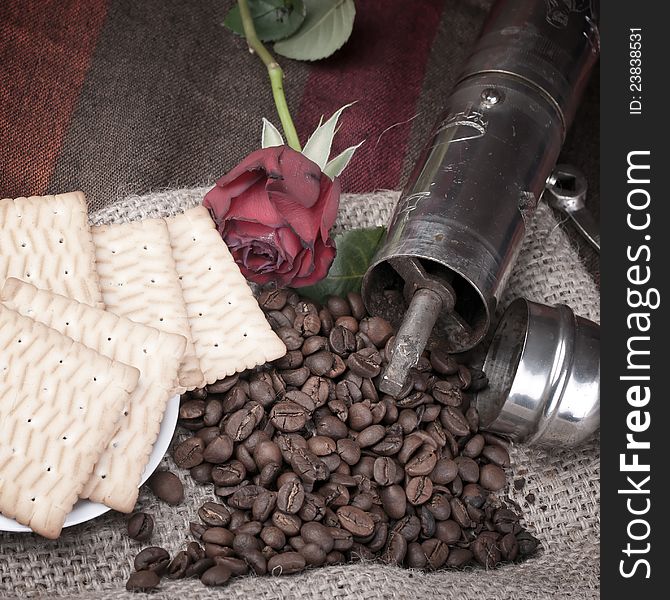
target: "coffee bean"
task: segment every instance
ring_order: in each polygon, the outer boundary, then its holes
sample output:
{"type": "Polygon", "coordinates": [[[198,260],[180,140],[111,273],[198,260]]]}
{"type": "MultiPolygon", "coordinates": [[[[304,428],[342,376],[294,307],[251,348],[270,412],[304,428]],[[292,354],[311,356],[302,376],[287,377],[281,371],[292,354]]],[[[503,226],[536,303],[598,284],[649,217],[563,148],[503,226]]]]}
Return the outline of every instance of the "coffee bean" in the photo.
{"type": "Polygon", "coordinates": [[[503,508],[498,510],[494,513],[492,521],[495,528],[499,533],[506,534],[514,532],[515,527],[519,520],[518,515],[511,510],[503,508]]]}
{"type": "Polygon", "coordinates": [[[193,563],[205,557],[205,553],[204,550],[200,544],[196,542],[191,542],[187,545],[186,552],[189,557],[190,561],[193,563]]]}
{"type": "Polygon", "coordinates": [[[204,572],[215,565],[215,561],[211,558],[205,557],[193,563],[188,566],[185,572],[185,578],[197,577],[201,577],[204,572]]]}
{"type": "Polygon", "coordinates": [[[144,549],[137,554],[134,560],[134,566],[136,571],[142,571],[147,570],[155,572],[159,576],[165,572],[170,562],[170,555],[164,548],[153,546],[144,549]]]}
{"type": "Polygon", "coordinates": [[[237,460],[233,460],[228,463],[221,465],[216,465],[212,470],[212,479],[215,484],[219,486],[231,486],[236,485],[242,482],[246,475],[246,470],[243,464],[237,460]]]}
{"type": "Polygon", "coordinates": [[[180,405],[179,411],[179,419],[195,419],[203,417],[205,413],[205,400],[189,400],[180,405]]]}
{"type": "Polygon", "coordinates": [[[267,490],[260,486],[256,485],[247,485],[235,492],[229,499],[228,503],[231,508],[247,510],[251,509],[256,499],[261,495],[267,493],[267,490]]]}
{"type": "Polygon", "coordinates": [[[536,538],[526,531],[523,531],[516,535],[516,537],[519,547],[519,551],[520,555],[524,556],[528,556],[534,553],[536,549],[539,544],[539,542],[536,538]]]}
{"type": "Polygon", "coordinates": [[[342,316],[346,316],[351,314],[350,304],[345,299],[335,296],[329,296],[326,302],[326,306],[334,318],[338,318],[342,316]]]}
{"type": "Polygon", "coordinates": [[[248,397],[241,384],[232,388],[226,395],[222,403],[222,407],[224,411],[224,414],[230,414],[242,408],[248,400],[248,397]]]}
{"type": "Polygon", "coordinates": [[[152,516],[143,512],[136,512],[130,518],[127,524],[128,534],[130,538],[139,541],[145,541],[151,538],[154,527],[154,520],[152,516]]]}
{"type": "Polygon", "coordinates": [[[306,357],[304,363],[305,367],[315,376],[324,376],[332,370],[335,360],[335,355],[328,351],[322,350],[306,357]]]}
{"type": "Polygon", "coordinates": [[[296,474],[301,478],[304,483],[313,484],[317,481],[322,481],[327,479],[330,474],[330,471],[324,462],[308,450],[298,449],[290,456],[290,464],[296,474]]]}
{"type": "Polygon", "coordinates": [[[369,378],[376,377],[381,371],[381,356],[374,348],[365,348],[348,356],[346,363],[352,372],[362,377],[369,378]]]}
{"type": "Polygon", "coordinates": [[[456,568],[460,568],[468,564],[472,560],[473,556],[472,552],[468,549],[455,547],[451,549],[448,557],[446,562],[446,566],[456,568]]]}
{"type": "Polygon", "coordinates": [[[392,531],[396,532],[403,536],[408,542],[416,541],[421,533],[421,524],[419,518],[412,514],[408,514],[396,522],[392,529],[392,531]]]}
{"type": "Polygon", "coordinates": [[[230,557],[215,557],[215,564],[225,566],[231,572],[232,576],[243,576],[247,574],[248,570],[248,565],[242,560],[238,558],[230,557]]]}
{"type": "Polygon", "coordinates": [[[173,452],[173,457],[176,464],[179,468],[189,469],[201,463],[204,458],[203,453],[205,448],[205,444],[201,438],[197,437],[190,437],[185,440],[176,447],[173,452]]]}
{"type": "Polygon", "coordinates": [[[275,332],[289,351],[293,350],[297,350],[301,348],[303,341],[303,339],[299,331],[289,326],[282,326],[275,331],[275,332]]]}
{"type": "Polygon", "coordinates": [[[191,563],[191,560],[187,552],[183,551],[179,551],[175,556],[168,566],[167,571],[167,576],[172,579],[180,579],[184,577],[186,570],[191,563]]]}
{"type": "Polygon", "coordinates": [[[285,432],[296,432],[303,428],[307,420],[307,416],[304,408],[296,403],[288,401],[281,401],[274,405],[270,413],[270,419],[273,425],[279,430],[285,432]]]}
{"type": "Polygon", "coordinates": [[[270,517],[276,506],[277,502],[277,493],[272,491],[264,491],[263,493],[259,494],[252,504],[252,515],[255,520],[260,522],[264,522],[270,517]]]}
{"type": "Polygon", "coordinates": [[[458,456],[454,460],[458,467],[458,474],[462,481],[472,483],[478,481],[480,473],[480,470],[478,465],[473,459],[466,456],[458,456]]]}
{"type": "Polygon", "coordinates": [[[446,495],[437,493],[434,493],[427,505],[427,507],[438,521],[449,519],[451,515],[451,507],[450,502],[446,495]]]}
{"type": "Polygon", "coordinates": [[[436,524],[435,537],[437,538],[446,544],[452,544],[458,542],[461,538],[461,527],[454,520],[448,519],[449,520],[439,521],[436,524]]]}
{"type": "Polygon", "coordinates": [[[342,506],[337,509],[336,513],[341,526],[348,531],[357,536],[365,536],[374,532],[374,522],[370,514],[360,509],[353,506],[342,506]]]}
{"type": "Polygon", "coordinates": [[[206,445],[216,437],[220,434],[220,430],[218,426],[209,426],[199,430],[196,432],[195,437],[200,438],[203,442],[206,445]]]}
{"type": "Polygon", "coordinates": [[[315,335],[307,338],[303,343],[300,353],[300,363],[293,366],[292,368],[302,365],[303,359],[304,356],[308,356],[317,352],[328,349],[328,338],[321,336],[315,335]]]}
{"type": "Polygon", "coordinates": [[[422,543],[422,547],[423,551],[426,556],[428,566],[434,570],[438,569],[446,563],[449,553],[449,547],[441,540],[434,538],[430,538],[422,543]]]}
{"type": "Polygon", "coordinates": [[[462,412],[455,407],[445,406],[441,412],[440,417],[442,423],[454,436],[464,436],[470,433],[469,426],[462,412]]]}
{"type": "Polygon", "coordinates": [[[471,432],[474,433],[478,432],[480,422],[479,419],[479,414],[476,408],[471,406],[466,409],[465,416],[470,428],[471,432]]]}
{"type": "Polygon", "coordinates": [[[206,461],[212,464],[221,464],[226,462],[233,455],[233,441],[228,435],[222,434],[213,439],[206,447],[203,456],[206,461]]]}
{"type": "Polygon", "coordinates": [[[191,533],[196,539],[200,539],[202,535],[207,528],[206,526],[200,523],[190,522],[189,525],[189,529],[191,533]]]}
{"type": "Polygon", "coordinates": [[[348,490],[344,485],[338,484],[331,481],[326,483],[319,489],[318,494],[323,497],[326,505],[334,509],[339,506],[343,506],[349,503],[350,497],[348,490]]]}
{"type": "Polygon", "coordinates": [[[406,556],[406,563],[409,568],[420,569],[424,569],[427,563],[427,558],[420,543],[416,542],[413,542],[408,545],[406,556]]]}
{"type": "Polygon", "coordinates": [[[373,418],[372,413],[368,405],[359,401],[351,406],[348,413],[348,421],[351,428],[356,431],[361,431],[373,424],[373,418]]]}
{"type": "Polygon", "coordinates": [[[470,548],[476,561],[486,568],[493,568],[501,559],[501,554],[496,541],[492,537],[482,534],[470,545],[470,548]]]}
{"type": "Polygon", "coordinates": [[[425,504],[419,509],[419,517],[421,524],[421,530],[423,538],[430,538],[435,535],[436,527],[436,520],[432,512],[428,509],[425,504]]]}
{"type": "Polygon", "coordinates": [[[281,554],[278,554],[269,560],[267,565],[268,571],[274,576],[286,575],[298,573],[304,569],[306,565],[306,562],[304,556],[297,552],[285,552],[281,554]]]}
{"type": "Polygon", "coordinates": [[[265,544],[277,550],[283,548],[286,543],[286,537],[283,531],[274,526],[266,526],[261,531],[260,536],[265,544]]]}
{"type": "Polygon", "coordinates": [[[314,567],[322,566],[326,561],[326,552],[319,546],[315,544],[307,544],[298,551],[305,559],[306,566],[316,566],[314,567]]]}
{"type": "Polygon", "coordinates": [[[224,414],[222,402],[215,398],[206,400],[205,411],[203,417],[203,421],[206,426],[214,426],[219,423],[224,414]]]}
{"type": "Polygon", "coordinates": [[[430,354],[430,361],[432,366],[435,371],[443,375],[452,375],[458,373],[458,364],[452,356],[441,349],[434,349],[430,354]]]}
{"type": "Polygon", "coordinates": [[[321,496],[307,492],[306,491],[304,501],[302,506],[297,515],[304,521],[317,521],[323,518],[326,506],[325,501],[321,496]]]}
{"type": "Polygon", "coordinates": [[[508,533],[502,537],[499,543],[500,551],[503,559],[509,561],[515,561],[519,554],[519,545],[516,536],[512,533],[508,533]]]}
{"type": "Polygon", "coordinates": [[[392,485],[396,479],[397,469],[395,461],[388,457],[380,457],[375,460],[374,467],[374,478],[376,482],[383,486],[392,485]]]}
{"type": "Polygon", "coordinates": [[[326,436],[318,435],[308,439],[308,447],[316,456],[325,456],[337,451],[336,441],[326,436]]]}
{"type": "Polygon", "coordinates": [[[276,289],[272,290],[266,290],[262,292],[258,298],[258,303],[262,309],[267,311],[272,310],[281,310],[286,305],[288,294],[285,289],[276,289]]]}
{"type": "Polygon", "coordinates": [[[257,550],[246,552],[242,557],[246,562],[249,566],[252,571],[255,575],[260,576],[267,574],[267,560],[261,552],[257,550]]]}
{"type": "Polygon", "coordinates": [[[151,490],[159,499],[169,504],[174,505],[180,504],[184,498],[184,490],[183,485],[177,476],[169,471],[158,471],[151,476],[148,483],[151,490]]]}
{"type": "Polygon", "coordinates": [[[390,485],[392,486],[385,487],[380,491],[380,495],[383,507],[388,516],[394,519],[401,519],[405,514],[407,499],[404,489],[399,485],[390,485]]]}
{"type": "Polygon", "coordinates": [[[370,338],[374,345],[382,348],[393,334],[393,329],[390,323],[381,317],[369,317],[361,320],[360,325],[360,331],[370,338]]]}
{"type": "Polygon", "coordinates": [[[281,373],[282,378],[286,385],[290,385],[298,387],[302,386],[310,376],[311,372],[307,365],[303,365],[302,367],[290,370],[283,370],[281,373]]]}
{"type": "Polygon", "coordinates": [[[225,378],[207,386],[207,392],[215,394],[223,394],[227,392],[238,382],[239,377],[240,376],[236,374],[225,378]]]}
{"type": "Polygon", "coordinates": [[[336,354],[343,357],[348,355],[356,350],[356,339],[354,334],[351,330],[340,325],[341,326],[335,326],[330,332],[328,340],[331,350],[336,354]]]}
{"type": "Polygon", "coordinates": [[[338,418],[332,415],[328,415],[315,419],[316,430],[318,434],[337,440],[347,437],[349,431],[346,425],[338,418]]]}
{"type": "Polygon", "coordinates": [[[352,549],[354,542],[352,533],[347,530],[340,527],[336,526],[339,522],[337,516],[335,516],[335,526],[329,526],[329,533],[333,540],[333,547],[335,551],[340,551],[344,552],[352,549]]]}
{"type": "Polygon", "coordinates": [[[437,455],[433,448],[428,447],[424,447],[421,451],[417,452],[405,465],[405,470],[408,476],[413,477],[425,475],[429,475],[433,470],[437,463],[437,455]]]}
{"type": "Polygon", "coordinates": [[[480,472],[480,482],[483,487],[491,491],[498,491],[502,489],[506,486],[507,482],[505,473],[502,468],[495,464],[488,464],[481,467],[480,472]]]}
{"type": "Polygon", "coordinates": [[[407,551],[407,540],[400,534],[398,532],[392,531],[389,535],[386,547],[381,557],[381,559],[384,563],[392,565],[401,565],[405,558],[407,551]]]}
{"type": "Polygon", "coordinates": [[[259,469],[261,470],[269,464],[274,463],[278,464],[282,462],[281,452],[277,444],[270,440],[263,440],[257,444],[253,451],[253,459],[259,469]]]}
{"type": "Polygon", "coordinates": [[[467,511],[465,504],[458,498],[452,498],[450,502],[451,509],[451,513],[452,517],[460,527],[465,528],[469,528],[471,525],[471,520],[467,511]]]}
{"type": "Polygon", "coordinates": [[[225,505],[212,502],[205,502],[198,511],[198,515],[203,522],[210,527],[225,527],[231,522],[231,514],[229,510],[225,505]]]}
{"type": "Polygon", "coordinates": [[[482,451],[482,456],[484,457],[492,463],[505,468],[510,466],[510,456],[506,449],[500,446],[494,445],[486,445],[482,451]]]}
{"type": "Polygon", "coordinates": [[[428,501],[432,495],[433,485],[431,480],[425,476],[411,478],[407,481],[405,489],[407,498],[410,503],[414,505],[419,505],[428,501]]]}
{"type": "Polygon", "coordinates": [[[231,531],[222,527],[209,527],[202,535],[202,541],[206,543],[232,547],[233,541],[235,536],[231,531]]]}
{"type": "Polygon", "coordinates": [[[134,591],[147,592],[157,587],[160,583],[160,579],[156,572],[144,570],[132,573],[126,583],[126,589],[129,591],[134,591]]]}
{"type": "Polygon", "coordinates": [[[232,574],[230,570],[225,565],[215,564],[203,573],[200,578],[202,583],[207,586],[220,586],[225,584],[231,578],[232,574]]]}
{"type": "Polygon", "coordinates": [[[280,529],[285,535],[290,536],[298,535],[302,523],[300,518],[296,515],[284,513],[280,511],[275,511],[271,518],[272,524],[280,529]]]}
{"type": "Polygon", "coordinates": [[[243,533],[235,534],[233,545],[233,549],[237,552],[238,555],[243,555],[249,551],[260,550],[260,544],[258,539],[254,535],[243,533]]]}
{"type": "Polygon", "coordinates": [[[237,442],[245,440],[249,436],[260,421],[264,414],[262,406],[256,403],[249,402],[241,409],[234,412],[230,417],[225,426],[225,433],[232,438],[233,441],[237,442]]]}
{"type": "Polygon", "coordinates": [[[359,321],[365,317],[366,312],[364,303],[362,298],[360,294],[356,292],[349,292],[347,295],[347,300],[349,304],[351,310],[351,314],[359,321]]]}
{"type": "Polygon", "coordinates": [[[483,436],[479,434],[475,435],[468,441],[463,449],[462,454],[467,457],[472,458],[477,458],[481,453],[485,445],[485,440],[483,436]]]}
{"type": "Polygon", "coordinates": [[[277,497],[277,508],[286,513],[293,514],[297,513],[302,506],[305,495],[304,489],[301,483],[297,481],[293,481],[285,484],[278,490],[277,497]]]}
{"type": "Polygon", "coordinates": [[[465,486],[461,495],[461,499],[468,505],[478,509],[482,507],[486,501],[488,494],[481,486],[473,483],[470,483],[465,486]]]}
{"type": "Polygon", "coordinates": [[[350,316],[343,316],[336,319],[335,324],[336,327],[340,326],[345,328],[352,332],[354,335],[358,332],[359,326],[358,321],[354,317],[350,316]]]}
{"type": "Polygon", "coordinates": [[[203,463],[191,468],[189,472],[192,479],[197,482],[203,484],[212,482],[212,476],[211,478],[212,469],[212,465],[208,463],[203,463]]]}
{"type": "Polygon", "coordinates": [[[453,460],[446,458],[441,458],[436,464],[430,476],[434,483],[442,485],[447,484],[454,480],[458,473],[458,465],[453,460]]]}
{"type": "Polygon", "coordinates": [[[356,438],[356,441],[361,448],[366,448],[375,444],[384,438],[386,431],[383,425],[376,424],[378,425],[371,425],[360,432],[356,438]]]}

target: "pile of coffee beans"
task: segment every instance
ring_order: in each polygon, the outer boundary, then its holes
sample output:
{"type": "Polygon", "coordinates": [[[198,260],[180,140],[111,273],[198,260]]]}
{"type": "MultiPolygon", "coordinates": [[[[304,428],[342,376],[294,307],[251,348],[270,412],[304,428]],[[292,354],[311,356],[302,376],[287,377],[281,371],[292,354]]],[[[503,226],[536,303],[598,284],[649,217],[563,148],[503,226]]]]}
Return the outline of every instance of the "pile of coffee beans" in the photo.
{"type": "MultiPolygon", "coordinates": [[[[359,294],[330,298],[322,308],[288,290],[264,291],[258,300],[271,325],[288,349],[286,356],[262,368],[228,378],[184,396],[180,408],[180,425],[193,433],[173,449],[174,462],[200,484],[212,485],[219,502],[207,502],[197,510],[198,520],[189,525],[194,540],[172,558],[163,548],[149,547],[139,552],[127,589],[151,590],[163,575],[170,578],[199,577],[205,585],[222,585],[234,576],[296,573],[310,567],[373,559],[417,569],[459,568],[472,563],[488,568],[532,554],[539,542],[521,527],[518,506],[497,495],[508,485],[505,469],[511,464],[506,441],[494,435],[480,431],[478,413],[470,403],[472,393],[486,386],[485,373],[461,363],[438,347],[424,353],[398,399],[379,393],[376,383],[393,347],[393,327],[381,318],[367,316],[359,294]]],[[[175,474],[164,472],[153,475],[149,485],[158,497],[173,504],[183,500],[183,487],[175,474]]],[[[129,534],[137,540],[148,540],[154,525],[150,516],[140,512],[129,519],[129,534]]]]}

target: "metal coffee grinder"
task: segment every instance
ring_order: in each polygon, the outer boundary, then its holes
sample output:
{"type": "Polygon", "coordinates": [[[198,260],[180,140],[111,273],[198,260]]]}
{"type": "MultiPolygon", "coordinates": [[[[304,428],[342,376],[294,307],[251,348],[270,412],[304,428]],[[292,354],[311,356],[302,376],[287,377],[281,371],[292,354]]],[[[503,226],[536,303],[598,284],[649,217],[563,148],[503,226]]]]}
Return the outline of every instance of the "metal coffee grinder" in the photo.
{"type": "Polygon", "coordinates": [[[395,397],[401,395],[410,368],[416,364],[432,333],[454,354],[471,349],[486,335],[497,304],[520,249],[527,225],[554,167],[590,73],[599,56],[598,2],[577,0],[499,0],[494,5],[474,49],[419,160],[388,225],[387,234],[363,280],[362,293],[369,313],[387,318],[399,327],[390,363],[381,377],[380,390],[395,397]]]}

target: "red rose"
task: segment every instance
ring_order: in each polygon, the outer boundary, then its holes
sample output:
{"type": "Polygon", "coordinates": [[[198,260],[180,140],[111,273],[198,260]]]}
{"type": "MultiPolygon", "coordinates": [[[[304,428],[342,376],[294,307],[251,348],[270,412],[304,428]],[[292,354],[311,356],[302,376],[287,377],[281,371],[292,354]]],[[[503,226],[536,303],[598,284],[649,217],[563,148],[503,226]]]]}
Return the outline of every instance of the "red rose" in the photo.
{"type": "Polygon", "coordinates": [[[336,253],[333,240],[328,235],[335,221],[340,197],[340,184],[337,178],[333,180],[321,172],[319,166],[303,155],[287,146],[263,148],[250,154],[228,174],[219,179],[215,187],[206,194],[204,204],[211,212],[221,235],[246,278],[260,284],[273,282],[278,286],[300,287],[314,284],[325,277],[336,253]]]}

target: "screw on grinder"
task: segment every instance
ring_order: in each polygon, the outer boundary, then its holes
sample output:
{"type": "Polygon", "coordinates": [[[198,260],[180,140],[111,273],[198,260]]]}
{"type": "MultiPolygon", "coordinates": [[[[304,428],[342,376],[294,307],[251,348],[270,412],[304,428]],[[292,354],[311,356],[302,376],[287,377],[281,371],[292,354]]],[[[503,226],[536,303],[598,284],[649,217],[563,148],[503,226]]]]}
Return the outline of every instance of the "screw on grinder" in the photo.
{"type": "Polygon", "coordinates": [[[380,390],[394,396],[400,395],[408,373],[431,338],[440,340],[449,352],[458,353],[474,347],[487,333],[491,318],[520,249],[527,225],[558,157],[567,130],[599,52],[598,1],[497,0],[472,53],[392,215],[386,235],[363,280],[362,294],[369,313],[387,318],[399,328],[389,365],[381,377],[380,390]]]}

